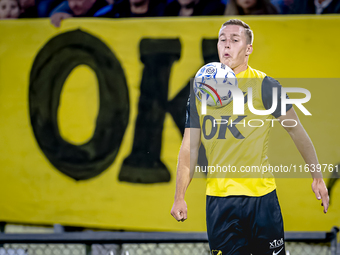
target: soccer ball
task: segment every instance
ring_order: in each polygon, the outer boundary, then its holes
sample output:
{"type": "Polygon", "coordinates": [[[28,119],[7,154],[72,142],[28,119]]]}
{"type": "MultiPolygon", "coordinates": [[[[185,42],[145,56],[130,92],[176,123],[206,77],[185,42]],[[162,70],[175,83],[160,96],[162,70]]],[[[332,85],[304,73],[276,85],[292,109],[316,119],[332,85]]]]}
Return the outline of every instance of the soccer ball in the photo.
{"type": "Polygon", "coordinates": [[[232,93],[229,86],[238,86],[237,80],[235,74],[231,68],[221,63],[217,62],[213,62],[202,66],[196,74],[193,85],[194,92],[198,100],[202,101],[205,96],[207,106],[220,107],[224,106],[228,104],[232,101],[232,93]]]}

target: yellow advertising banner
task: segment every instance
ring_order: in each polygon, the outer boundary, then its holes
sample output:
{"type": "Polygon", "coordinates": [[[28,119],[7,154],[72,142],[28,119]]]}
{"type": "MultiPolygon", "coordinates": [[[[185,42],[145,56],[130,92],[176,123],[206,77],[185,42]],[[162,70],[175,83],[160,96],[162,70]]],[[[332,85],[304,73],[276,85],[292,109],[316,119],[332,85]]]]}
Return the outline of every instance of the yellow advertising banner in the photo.
{"type": "MultiPolygon", "coordinates": [[[[55,224],[122,230],[165,231],[205,231],[205,178],[196,178],[191,182],[186,197],[188,208],[188,220],[183,223],[176,222],[170,214],[175,188],[177,158],[184,128],[186,102],[189,92],[188,82],[203,64],[218,60],[216,46],[218,30],[227,17],[200,18],[118,19],[70,19],[63,21],[60,28],[53,27],[47,19],[0,21],[0,171],[0,221],[36,224],[55,224]]],[[[316,148],[321,163],[336,165],[340,160],[340,138],[338,134],[339,118],[336,104],[340,89],[337,79],[340,75],[337,62],[339,55],[336,45],[340,37],[336,32],[340,25],[340,16],[284,16],[250,17],[243,18],[255,32],[254,51],[250,58],[250,66],[280,80],[284,86],[288,78],[295,78],[294,85],[311,90],[312,99],[305,105],[314,116],[305,116],[297,111],[316,148]],[[313,78],[307,83],[297,78],[313,78]]],[[[331,190],[331,205],[326,216],[311,190],[312,178],[277,178],[277,188],[286,230],[313,231],[329,230],[333,225],[340,225],[340,213],[339,186],[336,179],[325,179],[331,190]]],[[[303,166],[304,162],[284,129],[277,125],[271,133],[269,160],[271,164],[303,166]]],[[[336,172],[325,171],[325,177],[336,176],[336,172]]]]}

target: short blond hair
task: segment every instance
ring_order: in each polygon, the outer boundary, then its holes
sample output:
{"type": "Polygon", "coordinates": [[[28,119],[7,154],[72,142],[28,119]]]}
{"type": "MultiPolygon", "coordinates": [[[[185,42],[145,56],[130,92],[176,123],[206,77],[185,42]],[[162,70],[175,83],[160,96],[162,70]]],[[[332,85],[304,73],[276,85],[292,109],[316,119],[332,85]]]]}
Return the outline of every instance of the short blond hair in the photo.
{"type": "Polygon", "coordinates": [[[253,32],[250,28],[250,26],[241,20],[237,19],[231,19],[222,24],[221,28],[219,32],[219,36],[221,32],[221,31],[225,26],[230,25],[237,25],[243,27],[245,30],[245,32],[247,44],[253,44],[254,37],[253,32]]]}

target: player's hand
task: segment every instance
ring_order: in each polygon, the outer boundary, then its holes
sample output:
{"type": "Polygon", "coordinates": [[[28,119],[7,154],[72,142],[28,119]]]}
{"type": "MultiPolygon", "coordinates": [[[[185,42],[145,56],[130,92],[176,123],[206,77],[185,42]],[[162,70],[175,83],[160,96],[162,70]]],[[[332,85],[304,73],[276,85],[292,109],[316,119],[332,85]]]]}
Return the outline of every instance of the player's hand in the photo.
{"type": "Polygon", "coordinates": [[[187,205],[184,199],[180,199],[182,200],[175,200],[175,201],[171,210],[171,214],[178,222],[182,221],[182,222],[186,220],[187,218],[187,205]]]}
{"type": "Polygon", "coordinates": [[[51,23],[56,27],[60,27],[60,24],[63,19],[71,18],[73,16],[67,13],[59,12],[61,13],[56,13],[51,16],[51,23]]]}
{"type": "Polygon", "coordinates": [[[327,212],[329,205],[329,197],[327,188],[322,178],[314,178],[313,181],[312,185],[312,189],[315,194],[317,199],[319,200],[321,199],[322,201],[321,206],[325,207],[324,208],[324,213],[328,213],[327,212]]]}

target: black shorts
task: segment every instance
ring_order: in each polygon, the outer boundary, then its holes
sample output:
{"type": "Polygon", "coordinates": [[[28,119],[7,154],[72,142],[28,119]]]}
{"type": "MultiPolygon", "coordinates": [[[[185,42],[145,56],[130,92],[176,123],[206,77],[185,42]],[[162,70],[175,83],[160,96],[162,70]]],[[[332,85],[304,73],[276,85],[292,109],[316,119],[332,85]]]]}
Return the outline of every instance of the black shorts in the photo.
{"type": "Polygon", "coordinates": [[[206,205],[206,213],[207,229],[210,248],[212,255],[269,255],[285,255],[284,234],[283,223],[281,211],[275,190],[270,193],[260,197],[238,196],[219,197],[211,196],[207,196],[206,205]]]}

